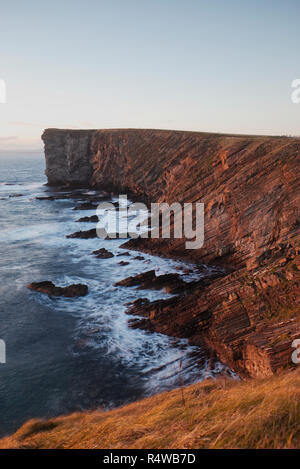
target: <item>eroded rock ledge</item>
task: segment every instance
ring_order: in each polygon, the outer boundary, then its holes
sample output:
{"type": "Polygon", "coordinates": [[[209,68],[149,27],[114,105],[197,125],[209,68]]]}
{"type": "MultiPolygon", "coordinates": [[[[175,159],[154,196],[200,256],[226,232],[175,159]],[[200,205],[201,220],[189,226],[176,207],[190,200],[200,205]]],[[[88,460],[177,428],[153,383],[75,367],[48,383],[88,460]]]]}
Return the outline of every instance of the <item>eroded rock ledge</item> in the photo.
{"type": "Polygon", "coordinates": [[[83,296],[87,295],[88,291],[88,286],[83,284],[74,284],[64,287],[56,286],[53,282],[49,281],[44,281],[40,282],[34,282],[26,286],[31,290],[46,294],[50,297],[57,297],[62,296],[70,298],[73,297],[83,296]]]}
{"type": "Polygon", "coordinates": [[[185,292],[176,301],[144,306],[142,326],[168,334],[188,337],[194,344],[204,340],[235,368],[253,375],[268,375],[285,365],[291,365],[291,339],[300,337],[299,316],[300,307],[299,254],[300,203],[299,188],[300,138],[228,135],[158,130],[69,130],[47,129],[44,133],[46,169],[49,184],[93,187],[125,193],[132,193],[151,202],[193,202],[200,201],[205,203],[205,241],[202,249],[189,251],[185,249],[185,239],[167,240],[131,240],[126,247],[161,255],[225,266],[229,273],[225,276],[197,286],[193,291],[185,292]],[[258,356],[266,358],[259,361],[258,356]]]}

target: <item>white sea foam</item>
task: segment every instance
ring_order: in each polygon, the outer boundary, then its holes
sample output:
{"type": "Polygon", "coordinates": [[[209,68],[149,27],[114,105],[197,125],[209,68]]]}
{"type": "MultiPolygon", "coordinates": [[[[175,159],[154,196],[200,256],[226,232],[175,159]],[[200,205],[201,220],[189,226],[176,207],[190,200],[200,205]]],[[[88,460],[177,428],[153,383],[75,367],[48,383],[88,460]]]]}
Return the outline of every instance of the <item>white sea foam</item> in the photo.
{"type": "MultiPolygon", "coordinates": [[[[44,295],[32,294],[32,301],[36,301],[59,313],[62,318],[68,315],[75,317],[77,326],[74,332],[74,346],[70,352],[74,354],[83,353],[84,349],[101,350],[102,355],[137,370],[144,381],[145,394],[149,394],[196,381],[206,376],[213,376],[227,369],[218,362],[210,362],[205,351],[189,345],[186,340],[179,340],[156,333],[150,334],[144,331],[127,327],[129,317],[125,313],[125,304],[139,297],[145,297],[151,300],[167,298],[172,296],[162,291],[138,290],[134,288],[114,287],[114,283],[126,277],[154,269],[158,275],[168,273],[180,273],[186,281],[197,280],[210,272],[208,268],[198,269],[194,264],[156,257],[148,254],[130,251],[130,256],[117,256],[125,251],[119,247],[126,240],[80,239],[67,239],[66,235],[76,231],[91,229],[95,224],[76,222],[78,218],[95,214],[90,210],[73,211],[74,202],[68,199],[49,201],[35,201],[37,189],[41,189],[41,184],[29,184],[21,188],[26,191],[25,200],[29,200],[33,210],[40,211],[41,222],[20,227],[17,220],[15,226],[8,225],[0,234],[0,242],[11,243],[21,241],[40,246],[41,253],[48,248],[63,250],[76,271],[76,275],[53,272],[45,278],[43,273],[37,269],[28,275],[29,268],[24,266],[26,282],[34,280],[51,280],[56,284],[61,286],[73,283],[83,283],[88,285],[90,291],[86,297],[73,299],[59,298],[51,299],[44,295]],[[91,252],[102,247],[114,253],[115,257],[99,260],[91,252]],[[118,264],[122,260],[128,261],[129,265],[123,267],[118,264]],[[134,260],[137,255],[143,256],[145,260],[134,260]],[[75,344],[81,344],[80,352],[75,344]]],[[[6,186],[5,190],[13,191],[20,190],[20,186],[6,186]]],[[[18,200],[15,206],[16,213],[23,213],[18,200]]],[[[19,278],[16,288],[24,288],[24,283],[19,278]]]]}

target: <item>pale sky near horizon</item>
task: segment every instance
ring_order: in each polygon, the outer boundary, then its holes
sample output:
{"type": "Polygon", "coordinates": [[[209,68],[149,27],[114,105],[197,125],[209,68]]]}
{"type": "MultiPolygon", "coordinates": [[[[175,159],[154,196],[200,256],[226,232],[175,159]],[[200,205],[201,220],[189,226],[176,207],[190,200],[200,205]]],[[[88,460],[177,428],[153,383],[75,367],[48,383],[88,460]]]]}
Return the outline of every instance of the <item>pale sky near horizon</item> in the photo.
{"type": "Polygon", "coordinates": [[[300,0],[91,0],[26,0],[0,0],[0,79],[6,80],[7,102],[0,105],[0,150],[36,150],[42,148],[40,136],[44,128],[160,128],[235,133],[300,135],[300,105],[291,103],[292,81],[300,77],[299,51],[300,47],[300,0]]]}

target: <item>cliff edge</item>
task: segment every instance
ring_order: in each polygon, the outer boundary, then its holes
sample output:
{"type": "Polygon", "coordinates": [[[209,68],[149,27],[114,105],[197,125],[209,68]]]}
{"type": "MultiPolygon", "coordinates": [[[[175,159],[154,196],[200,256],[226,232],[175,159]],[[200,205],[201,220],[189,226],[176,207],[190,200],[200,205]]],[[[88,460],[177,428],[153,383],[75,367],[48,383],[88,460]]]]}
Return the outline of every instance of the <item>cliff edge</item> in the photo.
{"type": "Polygon", "coordinates": [[[220,378],[216,380],[209,380],[161,394],[113,410],[105,411],[101,409],[85,412],[79,412],[49,420],[35,419],[28,421],[13,435],[0,440],[0,449],[151,449],[230,449],[235,448],[250,449],[298,449],[300,444],[299,422],[300,418],[300,371],[295,371],[263,379],[239,381],[220,378]]]}

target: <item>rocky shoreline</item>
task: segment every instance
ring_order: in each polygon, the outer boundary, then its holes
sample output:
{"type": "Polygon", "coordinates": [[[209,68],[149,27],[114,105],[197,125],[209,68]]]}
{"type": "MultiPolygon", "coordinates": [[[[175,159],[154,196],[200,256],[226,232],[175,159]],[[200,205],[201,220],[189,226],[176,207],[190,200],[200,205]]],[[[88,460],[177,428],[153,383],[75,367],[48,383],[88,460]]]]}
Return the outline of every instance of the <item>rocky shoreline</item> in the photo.
{"type": "MultiPolygon", "coordinates": [[[[222,273],[188,285],[176,277],[161,279],[151,274],[146,283],[167,288],[176,294],[174,298],[152,302],[141,301],[131,306],[128,312],[137,316],[129,325],[189,339],[192,344],[207,344],[224,361],[236,370],[251,376],[267,376],[284,367],[291,366],[292,341],[300,336],[299,313],[300,309],[299,248],[300,227],[299,206],[300,199],[297,172],[300,161],[300,138],[221,135],[190,132],[143,130],[100,130],[82,131],[47,129],[43,136],[49,185],[64,184],[71,188],[84,187],[132,194],[149,202],[193,202],[200,201],[205,203],[205,241],[202,249],[190,251],[184,249],[185,239],[132,239],[122,247],[162,256],[185,259],[222,267],[222,273]]],[[[83,209],[94,209],[98,201],[92,195],[89,200],[81,201],[83,209]]],[[[79,231],[69,237],[87,238],[95,236],[95,228],[85,232],[79,231]]],[[[133,284],[141,279],[132,279],[133,284]]]]}

